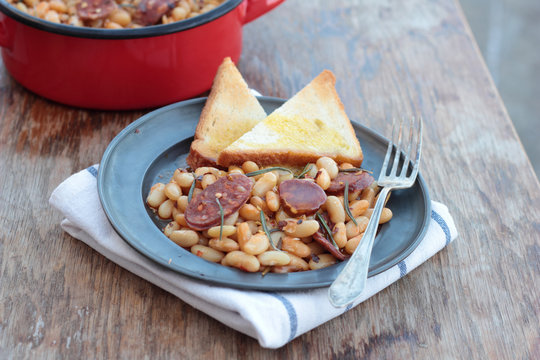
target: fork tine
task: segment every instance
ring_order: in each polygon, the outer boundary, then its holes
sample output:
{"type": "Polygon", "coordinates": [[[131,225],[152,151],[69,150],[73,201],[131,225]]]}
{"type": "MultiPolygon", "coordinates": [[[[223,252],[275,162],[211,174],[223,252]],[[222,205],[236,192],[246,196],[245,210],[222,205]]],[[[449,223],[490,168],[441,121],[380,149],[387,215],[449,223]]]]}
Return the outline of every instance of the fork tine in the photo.
{"type": "MultiPolygon", "coordinates": [[[[398,136],[397,140],[396,151],[394,157],[393,165],[390,174],[390,176],[395,176],[397,171],[397,168],[399,161],[401,153],[401,149],[403,128],[403,117],[402,117],[399,124],[399,128],[397,136],[398,136]]],[[[394,132],[395,128],[393,128],[393,134],[394,136],[394,132]]]]}
{"type": "Polygon", "coordinates": [[[416,157],[412,173],[411,172],[410,178],[414,180],[416,177],[418,173],[419,165],[421,157],[422,142],[423,124],[422,118],[420,116],[419,120],[418,129],[416,135],[416,144],[417,142],[416,151],[416,157]]]}
{"type": "Polygon", "coordinates": [[[397,119],[393,118],[392,133],[392,137],[389,142],[384,160],[379,177],[380,178],[386,176],[388,165],[392,151],[393,147],[393,141],[395,128],[396,120],[397,119]]]}
{"type": "Polygon", "coordinates": [[[399,177],[400,179],[404,179],[408,171],[409,166],[411,158],[412,152],[413,137],[414,131],[415,119],[413,116],[412,118],[409,122],[410,125],[408,127],[409,131],[408,135],[409,139],[408,140],[407,149],[405,153],[405,158],[402,165],[402,169],[400,174],[399,177]]]}

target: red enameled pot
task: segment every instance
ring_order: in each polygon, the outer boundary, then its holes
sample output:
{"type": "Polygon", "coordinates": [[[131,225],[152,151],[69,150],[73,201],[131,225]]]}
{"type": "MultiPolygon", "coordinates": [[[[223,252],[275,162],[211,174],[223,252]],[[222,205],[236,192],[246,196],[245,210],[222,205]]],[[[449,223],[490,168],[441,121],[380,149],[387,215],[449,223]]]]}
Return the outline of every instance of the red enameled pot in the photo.
{"type": "Polygon", "coordinates": [[[0,0],[0,42],[4,64],[11,75],[23,86],[44,97],[68,105],[86,108],[109,110],[141,109],[164,105],[199,95],[210,88],[216,71],[223,58],[229,56],[235,63],[240,58],[242,43],[242,26],[280,4],[283,0],[229,0],[211,11],[184,21],[135,29],[123,29],[117,30],[77,27],[49,22],[19,11],[4,0],[0,0]]]}

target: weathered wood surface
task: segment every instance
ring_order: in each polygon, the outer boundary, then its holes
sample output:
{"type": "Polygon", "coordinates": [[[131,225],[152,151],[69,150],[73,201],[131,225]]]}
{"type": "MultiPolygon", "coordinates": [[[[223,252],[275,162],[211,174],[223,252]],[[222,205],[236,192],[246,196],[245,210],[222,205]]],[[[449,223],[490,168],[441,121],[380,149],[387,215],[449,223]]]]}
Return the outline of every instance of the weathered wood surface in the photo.
{"type": "Polygon", "coordinates": [[[461,234],[459,239],[412,273],[348,313],[300,337],[276,351],[261,349],[256,341],[230,329],[160,289],[115,265],[93,250],[60,231],[61,216],[49,207],[47,200],[52,190],[72,173],[99,161],[108,143],[124,127],[144,112],[104,112],[80,110],[52,103],[26,91],[11,79],[3,67],[0,73],[0,265],[0,358],[304,358],[308,359],[405,358],[529,359],[540,357],[539,293],[540,253],[540,187],[477,48],[458,4],[452,0],[426,1],[290,1],[245,27],[244,50],[239,66],[250,85],[267,95],[289,97],[325,68],[333,70],[338,78],[338,90],[350,117],[388,135],[391,117],[403,114],[421,114],[425,120],[425,142],[422,172],[430,188],[432,198],[449,206],[461,234]]]}

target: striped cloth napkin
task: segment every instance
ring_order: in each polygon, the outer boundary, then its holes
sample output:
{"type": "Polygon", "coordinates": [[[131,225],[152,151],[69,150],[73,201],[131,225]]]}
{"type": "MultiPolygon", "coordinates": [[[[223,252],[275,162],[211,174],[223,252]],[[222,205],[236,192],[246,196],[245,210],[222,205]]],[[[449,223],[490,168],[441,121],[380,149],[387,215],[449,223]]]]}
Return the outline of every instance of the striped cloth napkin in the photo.
{"type": "Polygon", "coordinates": [[[299,336],[349,310],[407,274],[446,246],[457,237],[457,230],[446,206],[437,202],[432,202],[431,222],[424,238],[418,246],[407,258],[388,270],[369,278],[363,294],[355,303],[343,308],[334,308],[327,299],[327,288],[285,292],[269,292],[234,289],[205,283],[182,275],[159,265],[142,255],[125,242],[113,229],[102,209],[97,190],[97,164],[73,175],[60,184],[53,192],[49,200],[50,204],[64,215],[61,227],[72,236],[82,241],[112,261],[124,268],[173,294],[187,303],[232,328],[258,340],[262,347],[271,348],[278,348],[299,336]]]}

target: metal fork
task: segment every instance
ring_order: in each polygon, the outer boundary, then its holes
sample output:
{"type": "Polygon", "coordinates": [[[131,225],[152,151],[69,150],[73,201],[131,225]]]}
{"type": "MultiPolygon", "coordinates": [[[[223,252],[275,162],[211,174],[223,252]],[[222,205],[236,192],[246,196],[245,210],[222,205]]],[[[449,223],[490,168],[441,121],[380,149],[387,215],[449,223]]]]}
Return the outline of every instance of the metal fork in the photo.
{"type": "Polygon", "coordinates": [[[405,134],[404,118],[398,122],[394,119],[393,123],[392,138],[388,146],[386,154],[377,183],[383,187],[380,193],[369,222],[362,239],[359,245],[339,275],[331,285],[328,292],[329,300],[334,307],[342,307],[351,303],[360,296],[366,284],[370,258],[379,220],[390,190],[410,188],[416,180],[420,160],[422,143],[422,118],[417,119],[417,122],[414,117],[408,121],[408,142],[404,142],[405,134]],[[400,162],[401,155],[403,151],[403,145],[407,145],[404,161],[400,162]],[[413,170],[409,172],[410,163],[413,159],[413,170]],[[393,166],[387,175],[390,163],[393,166]],[[390,161],[393,156],[393,162],[390,161]],[[400,169],[398,174],[399,165],[400,169]]]}

